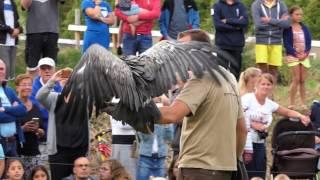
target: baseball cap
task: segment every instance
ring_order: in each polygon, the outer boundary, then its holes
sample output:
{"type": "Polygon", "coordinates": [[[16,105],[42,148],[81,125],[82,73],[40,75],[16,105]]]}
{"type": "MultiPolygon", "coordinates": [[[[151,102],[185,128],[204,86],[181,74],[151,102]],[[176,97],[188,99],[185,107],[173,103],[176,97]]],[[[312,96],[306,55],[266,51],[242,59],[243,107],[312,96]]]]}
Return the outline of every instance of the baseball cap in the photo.
{"type": "Polygon", "coordinates": [[[55,67],[55,62],[52,58],[46,57],[42,58],[41,58],[38,63],[38,67],[42,66],[43,65],[48,65],[52,67],[55,67]]]}

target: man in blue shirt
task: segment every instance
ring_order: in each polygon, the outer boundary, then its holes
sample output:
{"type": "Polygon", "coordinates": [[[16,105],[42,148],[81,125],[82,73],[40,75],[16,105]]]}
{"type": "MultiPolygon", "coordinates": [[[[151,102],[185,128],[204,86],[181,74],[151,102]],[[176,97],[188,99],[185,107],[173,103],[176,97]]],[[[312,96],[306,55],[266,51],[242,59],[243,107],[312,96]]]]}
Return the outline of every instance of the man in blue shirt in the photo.
{"type": "Polygon", "coordinates": [[[6,79],[5,81],[6,73],[6,66],[4,62],[0,58],[0,84],[1,82],[0,91],[0,142],[4,150],[5,157],[12,157],[17,156],[16,147],[16,137],[18,137],[20,143],[24,141],[21,127],[18,123],[18,118],[25,116],[27,111],[25,107],[18,98],[15,93],[11,88],[6,85],[6,79]]]}

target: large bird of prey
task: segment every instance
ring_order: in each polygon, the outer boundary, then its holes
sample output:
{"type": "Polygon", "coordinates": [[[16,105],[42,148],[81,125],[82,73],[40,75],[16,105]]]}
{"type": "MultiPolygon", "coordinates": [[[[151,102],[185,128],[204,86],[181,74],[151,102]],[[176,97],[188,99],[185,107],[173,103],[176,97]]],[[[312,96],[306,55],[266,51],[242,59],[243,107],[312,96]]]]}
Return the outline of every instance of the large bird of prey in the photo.
{"type": "Polygon", "coordinates": [[[116,119],[127,123],[137,130],[143,132],[152,132],[155,121],[160,119],[160,113],[157,107],[153,101],[153,97],[158,97],[167,92],[180,80],[185,82],[189,79],[188,71],[192,71],[194,76],[201,78],[205,73],[209,73],[215,81],[219,82],[218,74],[226,79],[225,72],[221,70],[221,66],[228,67],[236,64],[234,59],[227,54],[214,48],[211,44],[202,42],[195,41],[183,42],[161,41],[140,55],[138,56],[131,56],[121,59],[99,45],[92,45],[83,55],[79,63],[75,68],[69,80],[63,90],[62,95],[70,97],[66,116],[71,117],[74,109],[87,109],[90,117],[94,106],[98,115],[103,109],[108,109],[108,113],[116,119]],[[112,105],[111,101],[114,97],[120,99],[118,103],[112,105]]]}

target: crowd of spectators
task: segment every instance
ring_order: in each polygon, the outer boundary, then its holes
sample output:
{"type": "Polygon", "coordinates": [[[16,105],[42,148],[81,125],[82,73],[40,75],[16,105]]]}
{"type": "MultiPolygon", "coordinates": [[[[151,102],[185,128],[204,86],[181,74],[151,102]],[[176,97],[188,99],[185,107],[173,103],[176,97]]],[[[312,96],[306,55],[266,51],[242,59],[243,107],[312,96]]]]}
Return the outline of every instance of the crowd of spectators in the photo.
{"type": "MultiPolygon", "coordinates": [[[[306,79],[307,69],[311,67],[308,57],[311,47],[311,35],[308,29],[302,22],[302,8],[295,6],[289,10],[282,0],[255,0],[251,6],[256,39],[256,60],[257,68],[251,67],[241,72],[242,54],[245,43],[245,32],[250,20],[245,4],[237,0],[219,0],[212,6],[211,14],[215,32],[215,46],[231,55],[238,63],[231,68],[236,70],[234,74],[226,73],[231,85],[225,85],[218,90],[209,88],[217,85],[207,77],[200,80],[193,78],[186,84],[182,84],[173,90],[173,97],[162,96],[154,99],[161,108],[162,118],[160,122],[167,125],[155,125],[154,134],[144,134],[136,131],[128,125],[111,118],[112,136],[112,152],[111,159],[100,163],[98,172],[92,175],[88,157],[89,139],[89,119],[85,109],[68,109],[66,105],[70,97],[59,96],[69,76],[65,76],[66,69],[56,70],[58,47],[57,43],[59,27],[58,5],[63,0],[20,0],[22,8],[27,12],[25,60],[27,67],[26,74],[15,75],[17,35],[24,33],[19,23],[18,8],[13,0],[2,0],[0,6],[0,176],[9,179],[50,179],[58,180],[99,179],[103,180],[116,179],[128,179],[147,180],[151,177],[167,177],[171,180],[182,178],[199,179],[205,173],[207,179],[231,179],[231,172],[236,170],[236,159],[242,157],[251,178],[265,178],[266,166],[266,139],[269,127],[273,119],[273,113],[300,119],[305,125],[310,121],[308,117],[296,111],[295,95],[299,86],[302,108],[307,110],[304,83],[306,79]],[[290,88],[290,104],[288,108],[280,105],[272,99],[272,90],[277,81],[278,69],[282,64],[282,48],[284,44],[286,52],[286,63],[292,69],[293,78],[290,88]],[[166,161],[169,156],[169,144],[173,149],[173,160],[168,171],[166,161]],[[7,84],[7,80],[14,80],[16,93],[7,84]],[[63,116],[69,111],[77,112],[75,117],[63,116]],[[247,136],[243,153],[240,147],[247,136]],[[218,102],[222,109],[212,109],[218,102]],[[239,80],[239,92],[233,88],[238,86],[235,80],[239,80]],[[228,94],[233,96],[223,97],[216,94],[228,94]],[[225,134],[228,127],[235,129],[225,134]],[[80,124],[72,119],[82,119],[80,124]],[[229,121],[218,123],[221,118],[229,121]],[[175,111],[182,112],[176,115],[175,111]]],[[[153,42],[151,33],[155,21],[159,19],[159,25],[162,36],[161,40],[199,41],[196,35],[205,36],[210,44],[209,36],[201,30],[189,31],[200,28],[200,19],[197,3],[193,0],[166,0],[161,4],[161,0],[117,0],[114,11],[108,2],[101,0],[82,0],[81,7],[87,27],[84,37],[83,54],[91,44],[97,43],[109,50],[110,38],[109,26],[120,20],[119,34],[123,55],[136,55],[142,53],[152,46],[153,42]]]]}

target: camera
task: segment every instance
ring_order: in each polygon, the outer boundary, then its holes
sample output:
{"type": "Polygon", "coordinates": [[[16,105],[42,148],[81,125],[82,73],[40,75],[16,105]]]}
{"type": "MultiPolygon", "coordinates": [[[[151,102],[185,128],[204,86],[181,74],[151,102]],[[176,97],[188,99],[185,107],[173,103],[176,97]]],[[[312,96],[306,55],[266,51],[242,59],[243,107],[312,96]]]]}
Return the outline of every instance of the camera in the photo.
{"type": "Polygon", "coordinates": [[[268,132],[263,131],[261,132],[262,131],[257,131],[258,135],[260,139],[266,139],[268,136],[268,132]]]}

